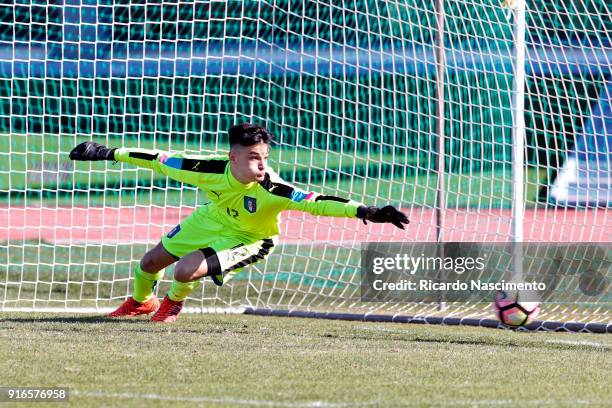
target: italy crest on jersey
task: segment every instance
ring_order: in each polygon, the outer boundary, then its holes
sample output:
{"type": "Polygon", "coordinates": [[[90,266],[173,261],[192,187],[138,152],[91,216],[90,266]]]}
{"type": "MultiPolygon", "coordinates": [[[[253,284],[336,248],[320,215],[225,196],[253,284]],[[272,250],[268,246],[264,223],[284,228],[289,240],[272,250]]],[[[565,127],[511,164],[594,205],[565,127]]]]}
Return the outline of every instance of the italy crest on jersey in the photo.
{"type": "Polygon", "coordinates": [[[250,213],[252,213],[256,212],[256,199],[252,197],[244,196],[244,208],[250,213]]]}

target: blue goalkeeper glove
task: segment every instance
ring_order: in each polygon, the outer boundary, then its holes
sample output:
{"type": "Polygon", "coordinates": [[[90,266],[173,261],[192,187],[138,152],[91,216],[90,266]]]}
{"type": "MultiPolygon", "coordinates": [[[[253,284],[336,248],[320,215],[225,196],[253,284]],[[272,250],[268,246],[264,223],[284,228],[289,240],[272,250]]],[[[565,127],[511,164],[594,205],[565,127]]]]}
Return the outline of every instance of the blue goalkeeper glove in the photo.
{"type": "Polygon", "coordinates": [[[95,161],[108,160],[115,161],[114,152],[117,149],[112,149],[94,142],[89,141],[80,144],[77,146],[70,152],[69,157],[71,160],[86,161],[95,161]]]}
{"type": "Polygon", "coordinates": [[[373,206],[365,207],[367,206],[360,206],[357,210],[357,217],[362,219],[365,225],[369,221],[375,223],[391,223],[397,227],[397,228],[404,229],[404,225],[410,224],[406,215],[392,206],[389,205],[381,208],[373,206]]]}

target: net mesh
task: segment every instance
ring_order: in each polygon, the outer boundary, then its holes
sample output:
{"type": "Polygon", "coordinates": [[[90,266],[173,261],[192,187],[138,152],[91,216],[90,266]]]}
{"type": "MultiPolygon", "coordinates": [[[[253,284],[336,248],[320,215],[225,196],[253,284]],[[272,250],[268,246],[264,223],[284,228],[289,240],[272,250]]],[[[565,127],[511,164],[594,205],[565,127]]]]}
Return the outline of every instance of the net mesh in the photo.
{"type": "MultiPolygon", "coordinates": [[[[5,164],[0,169],[0,307],[108,307],[130,293],[133,268],[148,248],[207,198],[199,191],[143,169],[106,163],[71,163],[66,154],[79,142],[90,139],[108,145],[203,153],[226,152],[226,130],[234,123],[247,120],[264,124],[276,137],[270,164],[285,179],[305,189],[352,198],[372,205],[395,204],[409,213],[412,223],[406,232],[387,227],[358,225],[354,220],[315,218],[297,212],[284,215],[282,246],[265,262],[247,270],[232,283],[220,289],[208,282],[188,300],[192,307],[254,306],[295,310],[352,311],[415,315],[492,316],[482,304],[461,304],[438,313],[438,304],[372,304],[359,301],[359,246],[361,241],[435,241],[437,170],[435,149],[436,15],[432,2],[417,5],[399,1],[142,1],[120,6],[104,0],[67,0],[61,5],[19,0],[0,10],[0,160],[5,164]]],[[[526,124],[525,239],[529,241],[610,242],[610,61],[610,13],[605,1],[554,0],[527,9],[527,31],[525,117],[526,124]]],[[[444,239],[451,241],[509,242],[512,198],[512,93],[515,68],[512,11],[488,0],[445,1],[445,202],[444,239]]],[[[543,319],[610,321],[609,304],[580,306],[569,304],[543,307],[543,319]]],[[[159,291],[164,291],[172,275],[169,270],[159,291]]]]}

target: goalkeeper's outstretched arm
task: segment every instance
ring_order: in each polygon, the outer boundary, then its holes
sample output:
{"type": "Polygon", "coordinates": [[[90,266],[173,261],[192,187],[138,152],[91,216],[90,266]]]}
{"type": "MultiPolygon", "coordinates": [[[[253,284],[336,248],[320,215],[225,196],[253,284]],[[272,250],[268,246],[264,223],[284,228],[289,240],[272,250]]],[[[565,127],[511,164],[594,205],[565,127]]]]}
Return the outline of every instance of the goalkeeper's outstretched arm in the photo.
{"type": "Polygon", "coordinates": [[[394,207],[389,205],[381,208],[374,206],[367,206],[355,201],[334,196],[302,191],[283,181],[273,172],[268,173],[272,176],[261,182],[262,186],[275,195],[282,196],[287,200],[286,205],[286,209],[303,211],[315,215],[339,217],[358,218],[362,219],[365,224],[368,221],[375,223],[391,223],[402,230],[409,222],[406,215],[394,207]]]}
{"type": "Polygon", "coordinates": [[[390,205],[382,207],[370,206],[366,206],[356,202],[334,196],[324,195],[319,195],[315,193],[307,193],[313,195],[313,200],[303,200],[299,202],[291,202],[288,208],[304,211],[316,215],[320,215],[361,218],[365,225],[369,221],[375,223],[390,223],[401,229],[409,223],[407,216],[396,208],[390,205]]]}
{"type": "Polygon", "coordinates": [[[223,160],[212,160],[206,157],[196,158],[187,158],[181,153],[172,153],[136,148],[111,148],[92,142],[84,142],[74,148],[70,153],[69,159],[83,161],[97,161],[106,160],[123,162],[150,169],[176,180],[189,184],[198,185],[202,183],[202,179],[205,173],[207,168],[215,167],[217,172],[218,168],[226,166],[227,162],[223,160]]]}

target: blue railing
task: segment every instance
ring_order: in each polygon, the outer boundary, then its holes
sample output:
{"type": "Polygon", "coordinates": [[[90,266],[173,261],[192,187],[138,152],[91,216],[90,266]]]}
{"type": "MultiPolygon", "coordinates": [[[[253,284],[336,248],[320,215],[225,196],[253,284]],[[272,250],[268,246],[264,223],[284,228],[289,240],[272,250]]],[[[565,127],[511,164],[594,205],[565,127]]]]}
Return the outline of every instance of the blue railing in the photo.
{"type": "MultiPolygon", "coordinates": [[[[96,51],[95,44],[90,44],[90,50],[86,53],[76,49],[62,57],[49,52],[49,47],[0,47],[0,78],[75,78],[176,77],[218,75],[240,75],[254,76],[312,74],[341,77],[377,73],[394,74],[435,75],[435,50],[433,46],[412,47],[408,46],[366,50],[358,48],[324,45],[314,45],[292,49],[263,42],[249,41],[247,45],[239,44],[212,47],[202,43],[186,47],[160,47],[159,43],[139,43],[117,49],[109,55],[96,51]]],[[[568,47],[536,47],[528,49],[526,55],[527,75],[610,75],[610,63],[612,59],[612,49],[568,47]]],[[[446,52],[447,68],[448,73],[481,70],[497,74],[512,73],[511,48],[505,57],[475,50],[457,49],[446,52]]]]}

